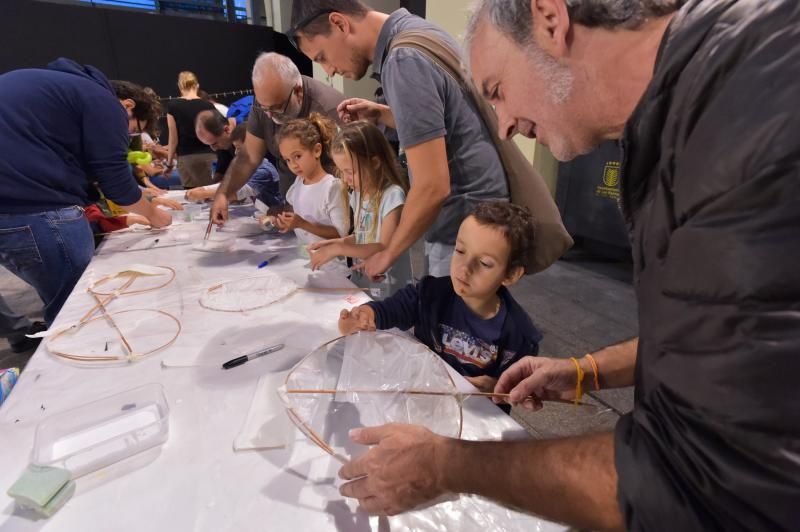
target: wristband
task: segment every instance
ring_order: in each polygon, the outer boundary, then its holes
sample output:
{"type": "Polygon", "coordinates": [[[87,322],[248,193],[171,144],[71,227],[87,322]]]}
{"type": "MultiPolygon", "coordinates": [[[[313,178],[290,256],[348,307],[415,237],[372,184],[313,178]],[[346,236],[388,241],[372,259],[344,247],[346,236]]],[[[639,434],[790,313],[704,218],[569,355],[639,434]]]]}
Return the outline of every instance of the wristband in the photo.
{"type": "Polygon", "coordinates": [[[574,364],[576,368],[577,375],[577,379],[575,395],[574,403],[577,407],[581,402],[583,392],[582,387],[582,381],[584,377],[584,372],[580,366],[579,361],[574,357],[570,357],[570,359],[574,364]]]}
{"type": "Polygon", "coordinates": [[[599,369],[595,359],[592,355],[587,353],[584,358],[587,358],[589,361],[593,371],[595,392],[600,390],[599,377],[599,369]]]}

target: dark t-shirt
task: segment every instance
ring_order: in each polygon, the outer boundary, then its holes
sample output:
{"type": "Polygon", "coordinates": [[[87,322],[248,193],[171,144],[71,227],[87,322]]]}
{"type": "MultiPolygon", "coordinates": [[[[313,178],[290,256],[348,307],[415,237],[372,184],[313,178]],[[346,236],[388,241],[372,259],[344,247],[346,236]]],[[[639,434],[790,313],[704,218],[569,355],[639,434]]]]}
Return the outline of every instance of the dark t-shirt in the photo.
{"type": "MultiPolygon", "coordinates": [[[[342,93],[330,86],[315,79],[303,75],[303,100],[298,117],[306,118],[312,113],[318,113],[342,125],[336,109],[344,99],[342,93]]],[[[275,135],[280,127],[264,112],[256,108],[252,108],[247,121],[247,132],[257,137],[264,140],[268,152],[277,162],[277,167],[281,181],[281,192],[285,194],[289,187],[294,183],[295,177],[289,169],[280,154],[275,135]]],[[[323,165],[329,173],[335,173],[335,165],[326,156],[323,161],[323,165]]]]}
{"type": "Polygon", "coordinates": [[[381,83],[386,101],[394,114],[400,146],[404,150],[435,139],[444,138],[446,144],[450,179],[450,195],[442,207],[438,217],[426,232],[425,239],[430,242],[454,244],[460,224],[478,203],[485,201],[507,201],[509,193],[504,170],[492,138],[495,133],[488,130],[474,104],[457,81],[447,74],[426,55],[414,49],[401,46],[389,52],[393,38],[405,31],[422,31],[442,40],[458,51],[459,46],[451,36],[425,19],[412,15],[405,9],[399,9],[390,15],[380,32],[373,60],[373,77],[381,83]]]}
{"type": "Polygon", "coordinates": [[[215,110],[215,107],[210,103],[201,99],[195,99],[189,100],[182,98],[169,101],[166,112],[174,117],[176,123],[178,136],[178,142],[176,152],[177,156],[188,155],[203,153],[211,153],[210,148],[204,144],[196,137],[195,130],[195,121],[196,117],[201,111],[208,110],[215,110]]]}
{"type": "Polygon", "coordinates": [[[217,163],[215,171],[215,175],[220,175],[224,176],[232,161],[235,156],[235,149],[232,145],[230,149],[221,149],[216,152],[217,158],[217,163]]]}
{"type": "Polygon", "coordinates": [[[498,344],[501,338],[503,326],[507,315],[507,307],[501,302],[500,311],[491,319],[483,319],[474,313],[464,302],[461,298],[455,298],[455,302],[439,325],[440,341],[443,353],[455,358],[462,365],[474,366],[468,374],[480,374],[497,365],[500,350],[498,344]]]}

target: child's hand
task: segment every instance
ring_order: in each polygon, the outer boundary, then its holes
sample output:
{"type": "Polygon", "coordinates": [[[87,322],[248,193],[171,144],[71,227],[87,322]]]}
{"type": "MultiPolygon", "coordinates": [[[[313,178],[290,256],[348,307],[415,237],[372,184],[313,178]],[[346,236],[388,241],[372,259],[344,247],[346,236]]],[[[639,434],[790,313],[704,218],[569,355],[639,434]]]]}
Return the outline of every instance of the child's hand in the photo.
{"type": "Polygon", "coordinates": [[[324,265],[340,254],[338,245],[330,245],[320,248],[312,249],[313,244],[307,248],[311,251],[310,258],[310,262],[312,271],[315,271],[319,269],[324,265]]]}
{"type": "Polygon", "coordinates": [[[305,221],[301,216],[293,212],[283,212],[278,215],[276,219],[279,230],[284,233],[288,232],[297,228],[300,228],[305,221]]]}
{"type": "Polygon", "coordinates": [[[484,376],[465,377],[468,381],[480,391],[486,393],[492,393],[498,380],[486,375],[482,375],[484,376]]]}
{"type": "Polygon", "coordinates": [[[150,225],[150,221],[146,217],[136,214],[131,213],[126,216],[126,222],[129,227],[135,224],[146,225],[150,225]]]}
{"type": "Polygon", "coordinates": [[[184,209],[182,205],[177,201],[172,199],[161,197],[154,197],[151,201],[153,205],[160,205],[168,208],[174,210],[183,211],[184,209]]]}
{"type": "Polygon", "coordinates": [[[373,309],[367,305],[356,307],[349,311],[345,309],[340,312],[340,316],[338,324],[341,334],[345,335],[349,335],[359,331],[375,331],[375,317],[373,309]]]}
{"type": "Polygon", "coordinates": [[[308,247],[309,251],[315,251],[323,247],[332,245],[333,244],[341,242],[342,241],[341,237],[336,239],[321,240],[311,243],[308,247]]]}

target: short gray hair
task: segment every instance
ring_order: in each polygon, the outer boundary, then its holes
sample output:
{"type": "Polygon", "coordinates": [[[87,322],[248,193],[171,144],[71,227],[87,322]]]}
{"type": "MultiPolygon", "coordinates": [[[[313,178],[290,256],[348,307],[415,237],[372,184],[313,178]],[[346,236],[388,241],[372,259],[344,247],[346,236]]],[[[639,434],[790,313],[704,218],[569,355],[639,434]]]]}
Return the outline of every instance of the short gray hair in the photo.
{"type": "MultiPolygon", "coordinates": [[[[565,0],[571,22],[589,27],[636,29],[643,25],[649,19],[666,15],[678,10],[688,0],[565,0]]],[[[530,0],[476,0],[466,31],[465,49],[469,50],[476,31],[485,19],[519,46],[525,48],[531,44],[532,34],[532,17],[530,0]]]]}
{"type": "Polygon", "coordinates": [[[254,64],[252,74],[252,81],[254,86],[259,84],[264,80],[266,70],[270,70],[276,74],[284,83],[287,89],[293,88],[302,83],[301,73],[295,63],[289,58],[283,55],[273,52],[261,53],[257,58],[254,64]]]}

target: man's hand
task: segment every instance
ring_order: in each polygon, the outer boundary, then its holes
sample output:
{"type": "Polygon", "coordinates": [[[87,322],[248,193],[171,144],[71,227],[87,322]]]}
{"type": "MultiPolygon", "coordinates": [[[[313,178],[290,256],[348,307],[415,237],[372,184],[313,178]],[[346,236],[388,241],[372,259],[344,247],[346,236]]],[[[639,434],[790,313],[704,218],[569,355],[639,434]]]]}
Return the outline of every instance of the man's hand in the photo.
{"type": "Polygon", "coordinates": [[[492,393],[498,381],[499,380],[487,375],[483,375],[481,376],[469,377],[465,377],[467,381],[468,381],[480,391],[486,393],[492,393]]]}
{"type": "Polygon", "coordinates": [[[369,100],[358,98],[351,98],[343,101],[337,106],[337,111],[343,122],[348,123],[353,121],[364,120],[368,121],[375,125],[381,122],[387,125],[394,122],[390,109],[387,105],[379,104],[369,100]]]}
{"type": "Polygon", "coordinates": [[[149,225],[154,228],[160,228],[168,226],[172,223],[172,217],[167,211],[160,209],[156,207],[152,207],[150,213],[147,217],[149,221],[149,225]]]}
{"type": "Polygon", "coordinates": [[[215,191],[206,189],[205,187],[197,187],[186,191],[185,198],[190,201],[197,202],[203,202],[214,197],[215,191]]]}
{"type": "Polygon", "coordinates": [[[385,249],[374,254],[365,260],[353,266],[352,270],[362,270],[368,278],[374,281],[379,281],[383,279],[386,273],[396,260],[396,257],[393,256],[385,249]]]}
{"type": "Polygon", "coordinates": [[[345,309],[340,312],[340,316],[338,325],[341,335],[349,335],[359,331],[373,331],[376,329],[375,324],[375,315],[373,309],[367,305],[356,307],[349,311],[345,309]]]}
{"type": "Polygon", "coordinates": [[[214,197],[210,212],[210,218],[213,223],[218,225],[221,227],[228,221],[228,208],[229,202],[225,194],[218,190],[214,197]]]}
{"type": "Polygon", "coordinates": [[[393,515],[409,510],[436,498],[445,492],[441,479],[441,464],[447,457],[446,445],[448,440],[422,427],[411,425],[389,424],[378,427],[354,429],[350,433],[352,441],[365,445],[374,445],[365,455],[344,465],[339,472],[340,477],[349,481],[340,488],[341,495],[358,499],[360,508],[372,514],[393,515]]]}
{"type": "Polygon", "coordinates": [[[172,199],[161,197],[153,197],[151,203],[155,206],[159,205],[175,210],[180,211],[184,210],[183,206],[177,201],[172,199]]]}
{"type": "MultiPolygon", "coordinates": [[[[541,408],[543,400],[552,399],[566,400],[574,399],[577,380],[577,372],[574,364],[571,360],[553,358],[526,356],[515,363],[502,373],[493,392],[500,394],[510,393],[507,403],[515,406],[520,405],[529,410],[537,410],[541,408]]],[[[494,398],[495,403],[502,400],[494,398]]],[[[586,374],[591,375],[591,368],[586,374]]]]}

